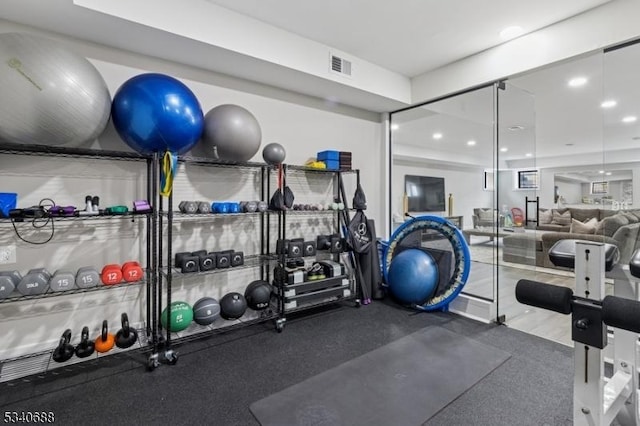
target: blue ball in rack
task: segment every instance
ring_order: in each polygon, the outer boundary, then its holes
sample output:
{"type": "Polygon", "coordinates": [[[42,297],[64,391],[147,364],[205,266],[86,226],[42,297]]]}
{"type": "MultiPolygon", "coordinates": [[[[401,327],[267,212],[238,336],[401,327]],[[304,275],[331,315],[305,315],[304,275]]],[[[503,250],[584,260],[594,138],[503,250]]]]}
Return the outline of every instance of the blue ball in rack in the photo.
{"type": "Polygon", "coordinates": [[[144,154],[168,151],[183,154],[191,149],[201,137],[204,126],[204,116],[197,98],[187,86],[178,80],[167,75],[155,73],[148,73],[135,76],[127,81],[117,90],[112,103],[112,117],[115,128],[122,140],[137,152],[144,154]]]}

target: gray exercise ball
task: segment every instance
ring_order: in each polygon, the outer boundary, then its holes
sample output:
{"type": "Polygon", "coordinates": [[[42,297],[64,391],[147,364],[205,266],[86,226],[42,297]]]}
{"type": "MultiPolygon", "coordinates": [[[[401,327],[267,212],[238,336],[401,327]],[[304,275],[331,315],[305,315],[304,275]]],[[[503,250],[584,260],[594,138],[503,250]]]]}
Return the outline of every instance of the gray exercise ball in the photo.
{"type": "Polygon", "coordinates": [[[277,143],[268,143],[263,149],[262,154],[263,158],[267,164],[276,165],[280,164],[284,162],[286,156],[286,152],[283,146],[277,143]]]}
{"type": "Polygon", "coordinates": [[[241,106],[230,104],[225,104],[212,108],[205,116],[205,125],[201,143],[202,143],[207,154],[223,160],[238,162],[247,162],[258,152],[261,142],[261,128],[256,118],[247,110],[241,106]]]}
{"type": "Polygon", "coordinates": [[[51,39],[24,33],[2,33],[0,38],[0,91],[2,98],[0,105],[0,141],[17,143],[77,146],[96,139],[104,130],[109,120],[111,105],[111,99],[106,83],[95,67],[85,58],[69,50],[51,39]]]}

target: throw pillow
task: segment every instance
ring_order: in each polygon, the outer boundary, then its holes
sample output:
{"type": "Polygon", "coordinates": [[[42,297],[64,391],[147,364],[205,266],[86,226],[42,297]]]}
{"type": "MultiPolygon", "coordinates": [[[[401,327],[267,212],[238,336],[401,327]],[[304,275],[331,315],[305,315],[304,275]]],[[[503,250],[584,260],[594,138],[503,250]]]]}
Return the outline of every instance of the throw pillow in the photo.
{"type": "Polygon", "coordinates": [[[538,224],[542,225],[545,224],[551,224],[553,219],[553,217],[552,210],[544,210],[540,209],[539,211],[538,224]]]}
{"type": "Polygon", "coordinates": [[[630,212],[623,212],[622,215],[627,218],[630,224],[637,223],[640,221],[640,219],[634,214],[630,212]]]}
{"type": "Polygon", "coordinates": [[[601,235],[612,237],[615,232],[622,226],[626,225],[629,223],[628,219],[621,214],[616,214],[612,216],[606,217],[597,225],[595,233],[601,235]]]}
{"type": "Polygon", "coordinates": [[[492,209],[488,209],[486,210],[480,210],[479,213],[479,219],[483,221],[493,221],[495,217],[495,213],[492,209]]]}
{"type": "Polygon", "coordinates": [[[571,212],[568,210],[561,214],[556,211],[553,211],[551,224],[566,225],[571,225],[571,212]]]}
{"type": "Polygon", "coordinates": [[[583,234],[594,234],[596,229],[596,224],[597,220],[594,218],[584,223],[579,221],[575,219],[571,219],[570,233],[583,234]]]}

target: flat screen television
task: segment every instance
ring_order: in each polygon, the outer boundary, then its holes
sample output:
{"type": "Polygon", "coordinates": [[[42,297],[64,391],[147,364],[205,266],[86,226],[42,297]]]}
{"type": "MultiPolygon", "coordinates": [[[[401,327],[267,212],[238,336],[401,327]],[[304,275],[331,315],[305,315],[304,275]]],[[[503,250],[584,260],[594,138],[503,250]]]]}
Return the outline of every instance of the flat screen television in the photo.
{"type": "Polygon", "coordinates": [[[445,201],[445,195],[444,178],[437,177],[405,175],[405,192],[408,198],[408,212],[443,212],[446,210],[445,201]]]}

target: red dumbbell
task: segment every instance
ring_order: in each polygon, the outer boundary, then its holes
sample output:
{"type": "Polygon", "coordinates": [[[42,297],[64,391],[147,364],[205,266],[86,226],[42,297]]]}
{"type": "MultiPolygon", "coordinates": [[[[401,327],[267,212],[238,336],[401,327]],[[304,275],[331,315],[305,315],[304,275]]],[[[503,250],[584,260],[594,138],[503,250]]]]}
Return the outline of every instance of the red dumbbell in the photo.
{"type": "Polygon", "coordinates": [[[121,271],[120,265],[116,264],[109,264],[104,266],[101,273],[101,279],[104,285],[113,285],[121,283],[123,278],[122,269],[121,271]]]}
{"type": "Polygon", "coordinates": [[[133,282],[140,281],[143,277],[143,271],[140,265],[137,261],[131,261],[123,264],[122,269],[122,273],[123,279],[127,282],[133,282]]]}

